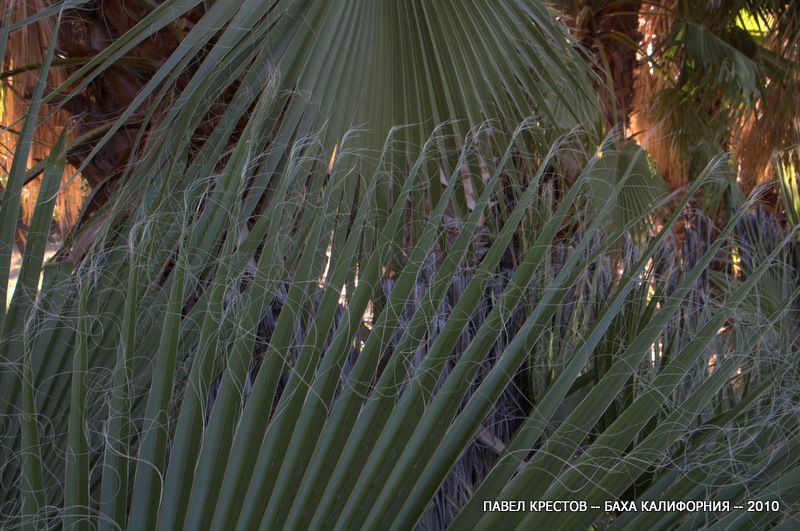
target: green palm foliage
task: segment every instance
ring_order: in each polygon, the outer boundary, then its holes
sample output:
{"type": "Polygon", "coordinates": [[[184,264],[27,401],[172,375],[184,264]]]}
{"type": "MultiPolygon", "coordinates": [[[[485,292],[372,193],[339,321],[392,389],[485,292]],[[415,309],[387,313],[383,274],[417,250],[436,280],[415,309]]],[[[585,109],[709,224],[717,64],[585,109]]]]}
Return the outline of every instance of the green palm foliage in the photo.
{"type": "MultiPolygon", "coordinates": [[[[566,35],[540,2],[247,1],[214,3],[114,128],[120,128],[145,98],[166,99],[175,72],[194,68],[192,80],[151,124],[117,199],[94,218],[100,231],[85,259],[42,264],[45,239],[67,147],[62,137],[47,161],[18,286],[2,316],[2,423],[0,513],[3,528],[274,529],[479,528],[553,526],[572,530],[612,519],[615,527],[792,525],[798,518],[797,309],[798,253],[795,234],[764,222],[745,205],[721,228],[687,206],[725,169],[717,160],[699,175],[661,226],[642,236],[647,210],[659,197],[642,150],[615,151],[612,141],[599,142],[587,68],[572,51],[566,35]],[[711,512],[676,507],[664,512],[607,514],[602,501],[620,498],[638,500],[780,500],[779,510],[711,512]],[[587,510],[568,514],[485,512],[484,500],[588,500],[587,510]],[[194,133],[214,101],[225,102],[212,134],[202,139],[194,133]],[[636,186],[648,189],[646,205],[637,205],[636,186]]],[[[45,95],[51,45],[22,134],[31,137],[41,101],[56,101],[197,2],[167,1],[64,85],[45,95]]],[[[28,145],[20,141],[0,208],[0,273],[5,287],[28,145]]]]}

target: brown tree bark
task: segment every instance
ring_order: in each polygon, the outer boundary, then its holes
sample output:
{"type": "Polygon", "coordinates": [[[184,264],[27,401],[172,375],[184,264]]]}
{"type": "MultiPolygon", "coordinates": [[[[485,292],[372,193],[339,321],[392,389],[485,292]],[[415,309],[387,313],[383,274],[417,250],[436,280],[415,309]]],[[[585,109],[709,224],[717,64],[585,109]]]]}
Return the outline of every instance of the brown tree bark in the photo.
{"type": "MultiPolygon", "coordinates": [[[[124,58],[91,81],[77,96],[61,102],[61,110],[53,116],[51,105],[42,109],[42,117],[50,116],[39,128],[29,167],[44,157],[62,128],[69,127],[68,141],[73,144],[67,155],[68,166],[64,179],[73,176],[74,168],[84,166],[81,174],[85,187],[78,178],[63,188],[57,202],[63,234],[87,219],[114,194],[128,165],[136,136],[140,131],[142,117],[150,110],[147,101],[135,114],[89,162],[86,158],[104,130],[120,116],[159,67],[175,50],[184,34],[181,23],[187,27],[196,22],[202,14],[202,7],[198,7],[173,24],[151,36],[128,53],[124,58]],[[75,146],[75,140],[85,138],[86,142],[75,146]]],[[[117,0],[98,0],[81,5],[80,9],[65,12],[58,33],[57,62],[77,62],[79,66],[55,67],[50,72],[47,89],[52,90],[61,83],[84,62],[94,57],[148,14],[150,8],[147,2],[121,2],[117,0]]],[[[12,33],[3,70],[7,72],[41,62],[52,37],[55,16],[12,33]]],[[[23,116],[29,103],[26,97],[39,74],[35,69],[6,76],[1,80],[5,88],[3,108],[10,110],[2,116],[2,125],[9,127],[23,116]]],[[[12,21],[22,20],[46,8],[47,0],[0,0],[0,8],[14,9],[12,21]]],[[[23,221],[27,221],[35,201],[38,181],[34,178],[26,186],[23,196],[23,221]]],[[[13,138],[3,138],[8,146],[16,145],[13,138]]]]}
{"type": "Polygon", "coordinates": [[[573,28],[579,42],[592,56],[599,79],[598,93],[607,95],[602,100],[605,120],[609,127],[620,127],[623,133],[627,130],[634,96],[634,74],[637,64],[637,49],[642,37],[639,31],[639,13],[642,6],[641,0],[582,0],[576,4],[574,12],[567,16],[565,21],[573,28]]]}

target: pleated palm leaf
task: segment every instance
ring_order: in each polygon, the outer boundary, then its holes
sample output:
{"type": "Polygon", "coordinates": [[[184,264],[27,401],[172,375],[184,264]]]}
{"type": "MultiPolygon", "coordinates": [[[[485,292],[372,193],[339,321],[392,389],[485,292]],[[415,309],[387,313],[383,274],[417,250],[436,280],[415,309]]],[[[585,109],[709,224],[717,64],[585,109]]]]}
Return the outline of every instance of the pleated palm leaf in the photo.
{"type": "MultiPolygon", "coordinates": [[[[569,93],[553,79],[504,78],[503,98],[484,100],[480,94],[501,94],[482,74],[511,66],[542,77],[572,70],[557,37],[531,51],[509,27],[538,33],[556,27],[537,2],[473,3],[474,11],[445,3],[394,3],[392,14],[369,2],[216,2],[148,91],[208,42],[207,28],[226,27],[178,101],[155,124],[118,199],[100,214],[104,229],[84,259],[42,264],[43,248],[66,148],[62,137],[47,162],[18,287],[2,321],[2,526],[158,529],[443,527],[488,528],[553,524],[585,527],[604,515],[600,499],[649,497],[703,488],[705,497],[723,500],[782,499],[779,512],[689,514],[680,507],[665,513],[663,527],[701,517],[712,523],[792,525],[797,513],[797,381],[790,362],[797,351],[796,325],[748,331],[748,325],[783,316],[794,308],[796,291],[774,301],[769,316],[748,298],[774,267],[796,277],[792,264],[778,262],[795,239],[787,233],[743,274],[710,274],[747,211],[743,209],[713,237],[680,252],[672,229],[693,196],[714,177],[715,165],[699,177],[658,233],[634,246],[625,235],[642,220],[628,217],[619,231],[610,222],[642,153],[621,166],[600,206],[589,185],[610,145],[578,156],[573,134],[545,149],[551,132],[520,103],[537,93],[561,115],[580,113],[561,127],[585,121],[594,104],[559,106],[553,102],[569,93]],[[514,44],[465,70],[440,57],[439,70],[422,68],[399,82],[405,110],[391,113],[380,95],[392,91],[378,62],[361,85],[357,37],[389,38],[393,32],[344,31],[344,23],[362,24],[362,14],[435,16],[439,24],[507,22],[491,32],[454,36],[429,29],[442,46],[416,43],[410,64],[444,47],[462,53],[479,38],[514,44]],[[483,501],[504,499],[591,499],[588,510],[571,514],[483,512],[483,501]],[[226,83],[234,78],[235,93],[213,135],[196,145],[193,132],[226,83]],[[514,102],[520,112],[482,111],[442,87],[468,71],[456,86],[473,101],[514,102]],[[311,54],[304,24],[349,46],[320,45],[311,54]],[[515,420],[495,429],[493,422],[516,396],[515,420]],[[470,465],[469,457],[489,441],[496,457],[470,465]],[[565,150],[570,161],[579,160],[577,175],[557,175],[565,150]],[[514,60],[550,60],[557,70],[514,60]],[[536,25],[510,14],[542,15],[536,25]],[[687,467],[678,456],[715,466],[687,467]],[[364,123],[369,132],[346,134],[351,126],[364,123]],[[758,453],[766,446],[780,450],[773,458],[758,453]],[[468,125],[433,125],[461,117],[468,125]],[[391,129],[391,123],[431,123],[391,129]],[[426,84],[434,93],[411,97],[426,84]],[[767,354],[772,372],[761,370],[767,354]]],[[[28,145],[20,142],[0,212],[1,272],[5,281],[28,145]]],[[[32,135],[53,50],[51,45],[22,135],[32,135]]],[[[175,16],[177,2],[161,4],[138,35],[175,16]]],[[[638,514],[622,514],[613,525],[634,525],[638,514]]]]}
{"type": "MultiPolygon", "coordinates": [[[[111,68],[150,78],[130,105],[99,131],[104,133],[86,156],[80,169],[85,169],[132,119],[138,132],[132,151],[141,150],[141,140],[152,133],[152,127],[172,127],[195,137],[193,144],[178,135],[170,138],[174,154],[202,143],[199,124],[219,123],[222,128],[236,126],[210,102],[229,102],[230,93],[240,84],[263,84],[271,71],[280,72],[279,94],[260,141],[279,147],[274,157],[297,139],[324,130],[322,141],[330,155],[346,130],[364,128],[361,140],[366,150],[379,151],[389,128],[406,124],[399,139],[421,145],[435,127],[449,121],[457,139],[463,137],[470,127],[486,120],[497,120],[497,131],[510,131],[522,120],[536,113],[542,126],[558,134],[580,124],[588,128],[599,128],[600,110],[589,80],[591,73],[572,48],[572,40],[541,2],[404,2],[272,0],[206,5],[198,0],[170,0],[155,7],[136,26],[74,72],[72,76],[44,99],[59,108],[81,95],[81,91],[111,68]],[[138,45],[202,3],[205,10],[171,56],[152,73],[137,72],[135,64],[123,61],[138,45]]],[[[386,209],[396,184],[382,181],[375,200],[377,217],[386,209]]],[[[472,199],[467,191],[457,190],[457,207],[463,215],[472,199]]],[[[68,0],[66,16],[80,16],[82,0],[68,0]]]]}

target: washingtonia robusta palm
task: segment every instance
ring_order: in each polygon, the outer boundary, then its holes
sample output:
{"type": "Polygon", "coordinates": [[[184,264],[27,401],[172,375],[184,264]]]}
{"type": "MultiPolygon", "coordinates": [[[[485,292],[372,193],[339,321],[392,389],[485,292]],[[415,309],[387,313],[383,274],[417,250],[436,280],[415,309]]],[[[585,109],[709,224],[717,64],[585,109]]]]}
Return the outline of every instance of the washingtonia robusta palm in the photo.
{"type": "MultiPolygon", "coordinates": [[[[198,49],[211,47],[179,97],[151,122],[119,197],[95,218],[98,234],[85,258],[42,265],[43,245],[66,148],[62,138],[45,164],[44,180],[20,280],[2,323],[3,444],[2,515],[4,526],[153,529],[493,527],[523,525],[589,526],[603,511],[567,515],[484,513],[483,500],[689,496],[730,500],[779,497],[783,508],[777,513],[665,514],[648,525],[791,523],[797,516],[797,381],[791,365],[797,343],[794,235],[773,227],[766,245],[745,237],[752,218],[745,207],[712,234],[690,224],[679,238],[674,230],[692,199],[717,176],[719,165],[710,165],[679,200],[659,230],[642,231],[643,215],[631,206],[631,187],[649,184],[642,150],[618,152],[592,129],[597,111],[587,84],[588,74],[547,10],[536,2],[323,2],[309,1],[214,3],[112,129],[119,128],[145,98],[166,98],[171,76],[189,66],[198,49]],[[207,139],[193,136],[209,105],[232,90],[218,125],[207,139]],[[740,257],[735,268],[718,267],[731,252],[740,257]],[[764,447],[779,448],[779,459],[762,455],[764,447]]],[[[194,3],[167,2],[73,77],[80,85],[113,63],[114,57],[194,3]]],[[[2,202],[2,278],[6,278],[27,146],[20,141],[2,202]]],[[[32,134],[40,102],[57,97],[44,89],[54,46],[50,47],[21,137],[32,134]]],[[[626,514],[612,524],[636,526],[653,515],[626,514]]]]}

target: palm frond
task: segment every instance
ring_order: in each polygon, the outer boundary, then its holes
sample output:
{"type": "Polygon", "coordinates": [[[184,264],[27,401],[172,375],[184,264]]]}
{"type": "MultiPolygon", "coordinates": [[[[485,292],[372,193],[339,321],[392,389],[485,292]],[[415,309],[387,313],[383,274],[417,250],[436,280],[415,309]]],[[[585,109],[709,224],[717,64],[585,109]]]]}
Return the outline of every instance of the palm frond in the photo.
{"type": "MultiPolygon", "coordinates": [[[[53,196],[39,197],[24,279],[5,319],[0,343],[3,420],[0,526],[192,529],[438,527],[487,528],[556,524],[553,514],[484,512],[484,501],[527,500],[679,499],[689,495],[732,501],[781,498],[780,510],[751,516],[758,525],[785,525],[800,512],[795,484],[798,466],[796,290],[780,293],[798,280],[796,234],[752,215],[748,201],[718,231],[706,217],[686,214],[691,202],[726,171],[718,159],[694,179],[669,219],[652,234],[641,223],[661,193],[659,178],[635,143],[616,150],[611,138],[597,146],[598,109],[590,95],[587,65],[578,61],[563,30],[540,2],[247,1],[214,3],[94,148],[95,155],[142,105],[148,104],[127,181],[117,197],[76,232],[71,252],[42,267],[40,256],[53,196]],[[214,102],[222,111],[208,137],[197,133],[214,102]],[[185,70],[192,74],[176,99],[169,102],[171,86],[185,70]],[[770,228],[757,239],[747,223],[770,228]],[[737,254],[736,268],[721,266],[737,254]]],[[[47,97],[45,66],[35,91],[35,104],[76,89],[196,2],[168,0],[47,97]]],[[[592,508],[569,516],[569,523],[584,527],[606,518],[618,526],[728,525],[744,523],[747,513],[682,509],[662,513],[613,514],[592,508]]],[[[9,250],[25,166],[17,165],[3,198],[0,237],[9,250]]],[[[68,148],[63,137],[44,164],[43,190],[52,189],[68,148]]],[[[30,137],[37,123],[34,111],[22,131],[30,137]]],[[[28,158],[20,143],[14,160],[28,158]]]]}

